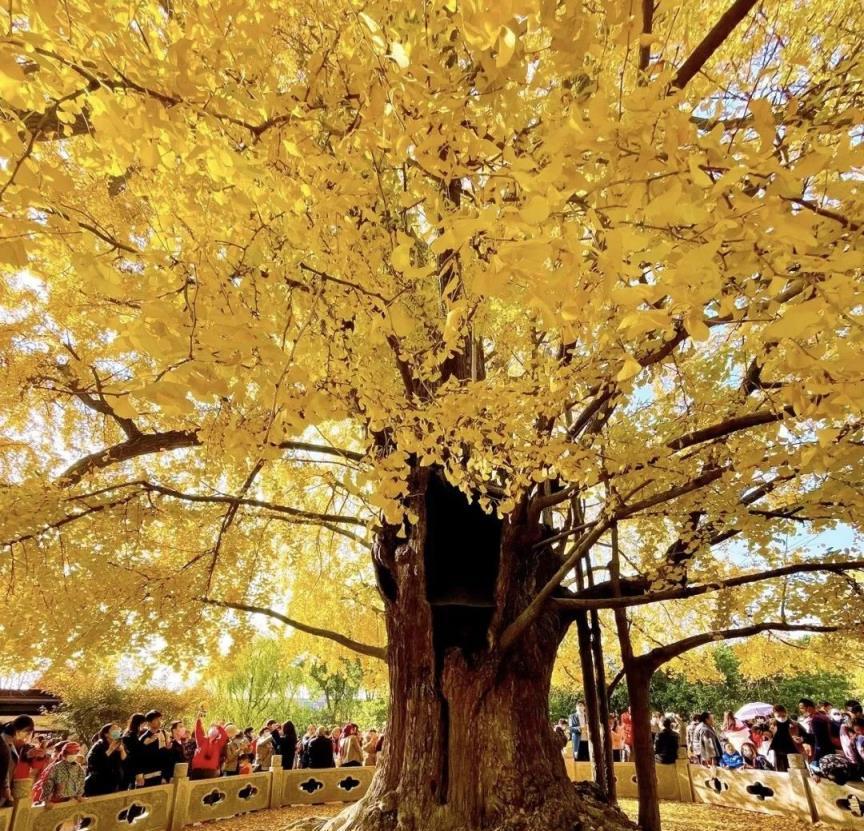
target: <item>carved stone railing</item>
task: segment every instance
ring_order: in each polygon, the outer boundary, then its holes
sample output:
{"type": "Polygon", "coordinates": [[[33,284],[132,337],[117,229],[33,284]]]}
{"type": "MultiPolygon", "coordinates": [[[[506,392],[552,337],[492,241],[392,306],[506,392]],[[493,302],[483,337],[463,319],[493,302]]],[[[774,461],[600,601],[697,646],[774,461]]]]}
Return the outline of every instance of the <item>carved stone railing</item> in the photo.
{"type": "MultiPolygon", "coordinates": [[[[683,749],[674,765],[656,765],[659,799],[664,800],[707,803],[736,809],[777,815],[864,831],[864,782],[850,782],[842,787],[825,779],[818,782],[807,773],[802,756],[789,756],[789,773],[749,770],[728,770],[689,764],[683,749]]],[[[628,761],[614,764],[618,797],[636,798],[638,794],[634,765],[628,761]]],[[[567,757],[565,761],[571,780],[591,780],[591,765],[587,762],[575,762],[567,757]]]]}
{"type": "MultiPolygon", "coordinates": [[[[273,756],[271,770],[250,775],[190,780],[187,765],[177,764],[171,784],[128,791],[45,807],[31,804],[31,779],[15,782],[13,807],[0,808],[0,831],[130,831],[179,831],[189,825],[288,805],[355,802],[366,793],[376,769],[371,767],[353,767],[318,770],[282,770],[280,756],[273,756]]],[[[683,752],[675,764],[656,766],[659,798],[664,800],[707,803],[756,812],[783,815],[849,829],[864,831],[864,783],[853,782],[841,787],[824,779],[817,783],[804,768],[801,757],[790,757],[790,772],[742,770],[733,771],[690,765],[683,752]]],[[[624,762],[614,764],[618,795],[625,798],[637,798],[637,785],[634,763],[624,762]]],[[[564,758],[571,780],[591,780],[591,764],[569,758],[564,758]]]]}

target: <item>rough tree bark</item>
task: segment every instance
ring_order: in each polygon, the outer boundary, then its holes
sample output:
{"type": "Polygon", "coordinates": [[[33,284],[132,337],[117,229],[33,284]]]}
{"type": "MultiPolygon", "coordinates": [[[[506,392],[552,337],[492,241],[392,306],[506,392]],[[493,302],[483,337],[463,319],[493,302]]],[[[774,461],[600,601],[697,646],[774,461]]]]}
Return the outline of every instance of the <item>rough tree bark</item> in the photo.
{"type": "MultiPolygon", "coordinates": [[[[532,550],[541,530],[518,513],[498,525],[497,555],[488,598],[483,596],[482,580],[452,570],[450,586],[443,585],[436,563],[436,524],[446,519],[424,494],[442,486],[435,474],[421,470],[412,481],[413,506],[419,517],[407,539],[399,539],[391,527],[381,532],[374,553],[379,585],[386,606],[390,700],[387,744],[369,791],[360,802],[323,826],[328,831],[581,831],[632,827],[624,816],[577,789],[568,779],[562,754],[555,743],[548,717],[548,696],[555,653],[567,627],[553,605],[504,655],[495,647],[496,636],[528,603],[560,564],[548,549],[532,550]]],[[[477,547],[486,544],[466,528],[473,520],[464,514],[450,518],[477,547]]],[[[466,549],[463,560],[477,553],[466,549]]]]}
{"type": "Polygon", "coordinates": [[[626,674],[632,721],[633,755],[639,800],[639,813],[638,822],[643,831],[661,831],[661,822],[659,808],[659,798],[653,744],[651,732],[651,718],[649,692],[652,670],[642,666],[634,660],[626,674]]]}

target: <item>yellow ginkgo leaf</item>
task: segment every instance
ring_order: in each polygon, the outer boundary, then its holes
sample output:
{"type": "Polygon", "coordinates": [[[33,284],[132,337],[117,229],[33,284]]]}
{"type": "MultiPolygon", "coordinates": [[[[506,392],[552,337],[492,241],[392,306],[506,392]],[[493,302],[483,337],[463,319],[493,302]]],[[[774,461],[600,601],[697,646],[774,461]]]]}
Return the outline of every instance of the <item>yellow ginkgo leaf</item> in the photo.
{"type": "Polygon", "coordinates": [[[548,201],[544,196],[536,195],[530,198],[520,211],[520,216],[525,223],[534,224],[539,224],[545,221],[550,215],[550,206],[548,201]]]}
{"type": "Polygon", "coordinates": [[[495,64],[497,68],[503,68],[509,63],[514,53],[517,43],[517,37],[513,30],[505,26],[501,30],[499,34],[495,64]]]}
{"type": "Polygon", "coordinates": [[[410,335],[414,330],[416,323],[403,304],[396,302],[388,308],[391,325],[394,333],[399,337],[404,337],[410,335]]]}
{"type": "Polygon", "coordinates": [[[616,381],[621,382],[628,380],[638,374],[642,368],[641,364],[634,358],[632,356],[628,356],[616,376],[616,381]]]}

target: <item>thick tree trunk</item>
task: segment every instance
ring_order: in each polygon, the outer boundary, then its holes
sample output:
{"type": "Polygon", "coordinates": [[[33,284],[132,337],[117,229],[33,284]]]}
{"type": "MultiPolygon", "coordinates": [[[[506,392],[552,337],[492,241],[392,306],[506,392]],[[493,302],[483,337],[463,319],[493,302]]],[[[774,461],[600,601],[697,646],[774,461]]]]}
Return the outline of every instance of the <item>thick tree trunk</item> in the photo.
{"type": "Polygon", "coordinates": [[[633,743],[633,758],[636,773],[639,804],[639,824],[643,831],[660,831],[661,827],[658,790],[653,745],[651,733],[651,716],[649,695],[651,676],[651,669],[639,665],[638,661],[633,663],[627,672],[627,681],[632,721],[633,743]]]}
{"type": "MultiPolygon", "coordinates": [[[[440,506],[418,496],[414,506],[419,518],[407,540],[398,540],[390,528],[380,536],[374,556],[387,616],[390,710],[385,750],[368,793],[357,805],[325,824],[326,831],[564,831],[628,827],[625,817],[582,795],[567,778],[563,758],[548,721],[548,697],[553,661],[565,628],[553,607],[503,656],[493,646],[496,634],[516,616],[556,567],[549,554],[531,550],[538,537],[516,520],[483,529],[469,528],[476,516],[449,517],[473,548],[458,555],[463,568],[448,568],[442,583],[441,559],[451,556],[441,548],[443,537],[431,524],[442,520],[440,506]],[[497,555],[491,573],[482,574],[486,532],[496,534],[497,555]]],[[[412,492],[422,495],[428,487],[440,489],[427,474],[418,477],[412,492]]]]}

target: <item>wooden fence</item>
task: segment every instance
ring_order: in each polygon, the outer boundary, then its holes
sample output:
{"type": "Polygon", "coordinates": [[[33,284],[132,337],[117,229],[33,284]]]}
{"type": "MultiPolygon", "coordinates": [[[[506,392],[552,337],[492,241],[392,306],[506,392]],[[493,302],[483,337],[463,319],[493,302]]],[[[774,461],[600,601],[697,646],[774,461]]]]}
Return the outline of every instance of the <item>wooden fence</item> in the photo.
{"type": "MultiPolygon", "coordinates": [[[[365,794],[376,768],[354,767],[319,770],[282,770],[280,756],[274,756],[270,771],[247,775],[190,781],[186,764],[178,764],[171,784],[57,804],[49,808],[31,805],[31,780],[16,781],[14,806],[0,809],[0,831],[128,831],[133,825],[136,831],[178,831],[188,825],[288,805],[356,801],[365,794]]],[[[864,783],[851,783],[842,787],[825,780],[818,783],[801,767],[801,761],[792,757],[789,762],[799,764],[786,774],[767,771],[710,769],[689,764],[686,758],[681,758],[673,765],[657,765],[658,793],[663,800],[707,803],[762,813],[777,814],[859,831],[864,831],[864,783]]],[[[637,791],[634,763],[615,763],[618,794],[624,798],[636,798],[637,791]]],[[[569,776],[574,781],[591,779],[591,764],[565,759],[569,776]]]]}

